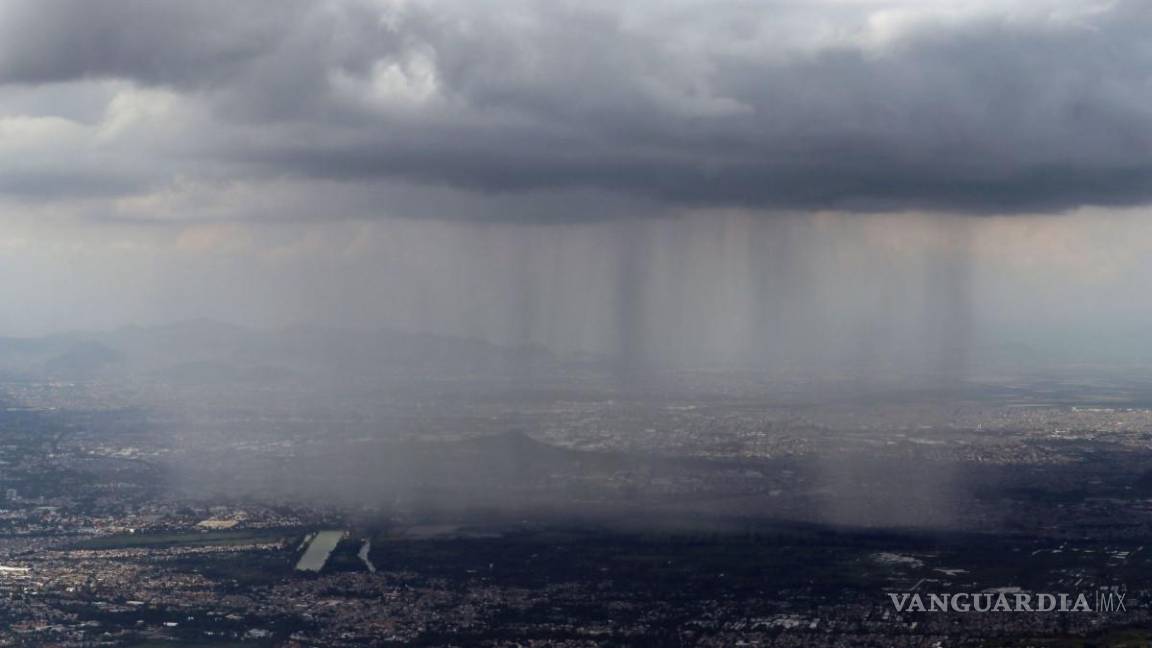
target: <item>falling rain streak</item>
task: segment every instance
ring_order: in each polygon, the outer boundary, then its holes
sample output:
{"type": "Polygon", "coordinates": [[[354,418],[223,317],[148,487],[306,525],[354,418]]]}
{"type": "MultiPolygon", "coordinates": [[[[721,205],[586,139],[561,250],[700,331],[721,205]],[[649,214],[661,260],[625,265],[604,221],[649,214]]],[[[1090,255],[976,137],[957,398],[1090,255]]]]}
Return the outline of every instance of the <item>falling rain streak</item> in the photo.
{"type": "Polygon", "coordinates": [[[375,278],[377,298],[392,306],[384,316],[400,329],[431,330],[509,345],[542,347],[568,357],[586,354],[610,362],[621,375],[668,367],[823,368],[863,373],[891,370],[922,372],[950,381],[963,379],[976,335],[976,279],[971,258],[980,223],[955,217],[802,215],[769,217],[734,211],[679,216],[577,224],[393,223],[394,239],[405,252],[375,278]]]}

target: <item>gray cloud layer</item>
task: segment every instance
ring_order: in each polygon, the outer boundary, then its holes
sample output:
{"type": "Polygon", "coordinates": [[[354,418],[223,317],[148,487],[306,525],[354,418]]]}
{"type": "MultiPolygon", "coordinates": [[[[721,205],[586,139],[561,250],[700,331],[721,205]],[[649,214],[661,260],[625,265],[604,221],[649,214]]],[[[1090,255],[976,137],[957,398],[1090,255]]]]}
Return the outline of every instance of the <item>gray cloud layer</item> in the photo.
{"type": "MultiPolygon", "coordinates": [[[[379,185],[447,187],[452,193],[524,194],[534,200],[553,191],[613,194],[676,205],[733,205],[767,209],[924,210],[994,213],[1057,211],[1084,205],[1136,205],[1152,199],[1152,6],[1142,0],[1089,3],[1049,1],[970,3],[962,9],[936,2],[581,2],[433,0],[413,3],[361,0],[303,1],[13,0],[0,7],[0,87],[29,96],[53,87],[117,80],[160,92],[167,101],[158,123],[137,119],[65,160],[57,152],[0,167],[0,192],[23,196],[140,194],[180,182],[339,182],[370,197],[379,185]]],[[[21,132],[36,149],[36,137],[64,136],[40,124],[21,132]]],[[[56,105],[39,115],[69,112],[56,105]]]]}

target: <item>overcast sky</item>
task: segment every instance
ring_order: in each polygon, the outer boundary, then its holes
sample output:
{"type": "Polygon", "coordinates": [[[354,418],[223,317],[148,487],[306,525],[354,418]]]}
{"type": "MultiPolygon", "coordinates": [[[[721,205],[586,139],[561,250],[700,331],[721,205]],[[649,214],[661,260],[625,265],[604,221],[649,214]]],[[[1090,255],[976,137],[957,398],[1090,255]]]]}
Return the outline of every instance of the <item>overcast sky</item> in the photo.
{"type": "Polygon", "coordinates": [[[613,348],[631,326],[666,338],[665,347],[695,339],[701,355],[734,356],[772,320],[764,310],[789,310],[799,330],[818,320],[858,347],[881,331],[931,328],[961,315],[1003,335],[1029,329],[1082,336],[1099,317],[1132,329],[1152,321],[1139,292],[1151,277],[1152,103],[1152,5],[1143,1],[637,0],[633,2],[538,0],[0,0],[0,294],[7,312],[0,333],[20,333],[153,322],[202,315],[265,326],[315,320],[432,330],[570,348],[613,348]]]}

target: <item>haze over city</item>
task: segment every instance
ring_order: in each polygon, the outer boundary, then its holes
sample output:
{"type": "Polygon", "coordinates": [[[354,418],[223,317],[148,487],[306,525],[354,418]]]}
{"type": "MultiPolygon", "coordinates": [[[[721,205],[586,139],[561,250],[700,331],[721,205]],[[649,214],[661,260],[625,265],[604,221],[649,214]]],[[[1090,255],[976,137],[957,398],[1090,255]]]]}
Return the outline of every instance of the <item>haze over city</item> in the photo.
{"type": "Polygon", "coordinates": [[[1152,336],[1152,46],[1152,4],[1135,0],[0,0],[0,646],[729,646],[1147,645],[1152,599],[1152,336]],[[910,609],[901,602],[1005,598],[1015,610],[910,609]],[[1065,613],[1019,607],[1060,595],[1090,607],[1065,613]]]}

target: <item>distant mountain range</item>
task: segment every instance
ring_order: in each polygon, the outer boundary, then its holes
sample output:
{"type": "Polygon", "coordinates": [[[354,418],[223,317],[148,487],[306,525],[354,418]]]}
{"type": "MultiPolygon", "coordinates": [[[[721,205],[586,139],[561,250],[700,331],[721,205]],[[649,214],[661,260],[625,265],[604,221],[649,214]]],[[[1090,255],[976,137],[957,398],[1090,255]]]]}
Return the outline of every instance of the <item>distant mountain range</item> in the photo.
{"type": "Polygon", "coordinates": [[[0,337],[0,373],[33,378],[88,379],[102,375],[139,374],[173,382],[274,381],[317,372],[353,376],[440,372],[490,374],[553,367],[557,361],[547,350],[533,347],[505,347],[478,340],[390,330],[345,329],[301,326],[272,331],[252,329],[201,318],[152,327],[132,326],[104,332],[72,332],[32,338],[0,337]]]}

